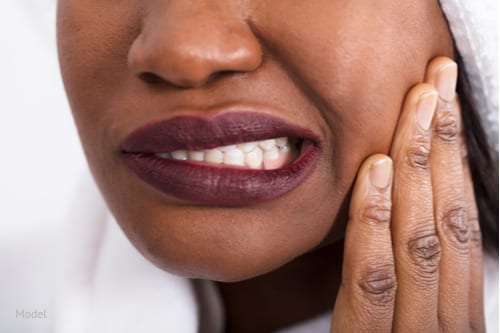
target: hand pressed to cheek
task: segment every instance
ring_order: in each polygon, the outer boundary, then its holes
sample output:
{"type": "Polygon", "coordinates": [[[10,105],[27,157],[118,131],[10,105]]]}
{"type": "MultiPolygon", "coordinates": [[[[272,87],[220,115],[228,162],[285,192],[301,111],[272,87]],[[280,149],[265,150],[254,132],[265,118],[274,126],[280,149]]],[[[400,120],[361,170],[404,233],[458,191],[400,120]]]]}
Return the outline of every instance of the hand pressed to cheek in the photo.
{"type": "MultiPolygon", "coordinates": [[[[447,58],[437,58],[430,63],[426,75],[426,82],[436,88],[440,98],[434,106],[435,113],[430,130],[425,133],[426,140],[417,139],[412,142],[429,143],[413,151],[421,151],[416,155],[407,149],[397,150],[399,138],[404,137],[404,114],[391,154],[402,152],[404,154],[394,155],[396,172],[393,201],[394,206],[392,231],[399,288],[396,301],[395,328],[420,327],[418,323],[426,318],[436,318],[426,322],[431,330],[439,329],[446,332],[466,332],[473,328],[483,331],[482,306],[471,309],[470,305],[480,303],[482,292],[481,277],[476,279],[482,270],[471,265],[470,236],[469,230],[476,224],[474,228],[478,230],[477,219],[473,218],[474,222],[468,219],[467,212],[477,217],[474,201],[468,203],[465,184],[472,181],[464,172],[461,143],[460,107],[455,93],[457,77],[457,65],[447,58]],[[408,165],[417,166],[409,176],[397,168],[405,169],[406,165],[398,163],[397,156],[405,156],[407,161],[419,161],[408,165]],[[427,185],[414,195],[413,202],[409,196],[403,199],[401,193],[409,193],[418,186],[415,179],[427,185]],[[397,314],[399,310],[411,305],[426,310],[397,314]],[[411,256],[419,259],[412,264],[412,261],[400,260],[411,256]],[[425,238],[420,238],[419,233],[424,233],[424,227],[428,233],[425,238]],[[412,208],[419,211],[413,215],[408,213],[412,208]],[[413,204],[401,210],[404,202],[413,204]],[[416,160],[412,155],[420,156],[416,160]],[[409,237],[404,236],[407,231],[409,237]]],[[[480,255],[475,254],[474,260],[481,264],[480,255]]],[[[426,85],[415,86],[414,91],[426,85]]],[[[419,111],[417,107],[417,123],[419,111]]],[[[409,147],[413,146],[410,139],[409,147]]]]}
{"type": "MultiPolygon", "coordinates": [[[[371,176],[383,174],[375,171],[385,164],[383,155],[370,157],[361,167],[353,193],[346,236],[342,285],[337,298],[332,325],[332,332],[362,331],[371,330],[383,332],[394,330],[404,331],[411,327],[430,332],[438,330],[437,321],[428,321],[429,316],[437,315],[438,302],[437,298],[438,288],[439,242],[435,232],[432,205],[432,192],[429,165],[429,156],[431,137],[429,130],[439,95],[431,85],[419,85],[411,90],[406,100],[392,150],[394,162],[394,187],[368,186],[370,178],[373,185],[381,185],[380,177],[367,177],[367,169],[371,176]],[[414,308],[426,310],[419,312],[407,311],[414,308]]],[[[387,173],[391,179],[392,172],[387,173]]]]}
{"type": "Polygon", "coordinates": [[[373,207],[381,207],[381,196],[368,196],[365,183],[366,170],[374,157],[369,158],[360,169],[351,204],[351,212],[346,238],[342,288],[337,299],[332,326],[332,332],[375,327],[381,331],[426,332],[484,332],[481,240],[472,182],[466,160],[463,155],[465,141],[461,133],[460,106],[456,96],[457,66],[449,58],[435,58],[429,65],[426,72],[426,83],[418,84],[408,93],[391,150],[391,155],[394,161],[394,176],[391,199],[386,206],[393,207],[387,214],[374,213],[373,207]],[[391,271],[395,271],[394,283],[388,284],[391,279],[391,271]],[[384,222],[390,220],[390,228],[383,229],[384,222]],[[379,240],[377,248],[372,249],[374,239],[379,240]],[[347,324],[353,318],[359,319],[355,324],[347,324]],[[354,232],[357,236],[356,242],[352,241],[354,232]],[[356,212],[369,212],[369,214],[356,214],[356,212]],[[378,223],[362,223],[373,220],[378,223]],[[376,297],[370,291],[377,290],[376,297]],[[348,288],[354,285],[362,288],[348,288]]]}

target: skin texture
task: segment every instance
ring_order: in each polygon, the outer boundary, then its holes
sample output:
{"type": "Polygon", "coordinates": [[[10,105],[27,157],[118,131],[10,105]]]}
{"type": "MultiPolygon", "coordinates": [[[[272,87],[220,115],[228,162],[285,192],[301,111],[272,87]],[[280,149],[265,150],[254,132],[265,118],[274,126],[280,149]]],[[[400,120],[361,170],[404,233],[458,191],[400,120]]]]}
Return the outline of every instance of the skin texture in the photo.
{"type": "MultiPolygon", "coordinates": [[[[452,40],[437,1],[426,0],[284,1],[245,0],[221,1],[60,0],[58,12],[58,38],[61,69],[74,117],[91,170],[112,212],[130,240],[142,254],[160,268],[183,276],[216,280],[227,308],[227,331],[266,331],[304,319],[333,307],[340,281],[364,261],[352,252],[352,246],[373,250],[369,229],[347,245],[343,260],[342,242],[348,215],[350,194],[358,171],[367,157],[376,153],[395,155],[394,135],[409,88],[424,80],[429,61],[437,55],[453,56],[452,40]],[[182,114],[181,108],[190,107],[199,112],[228,103],[250,103],[274,107],[276,116],[308,128],[322,139],[323,149],[315,172],[295,190],[273,201],[247,207],[234,208],[195,206],[163,195],[142,182],[122,164],[118,146],[131,131],[149,122],[182,114]]],[[[353,295],[340,288],[334,319],[343,311],[357,318],[356,312],[341,299],[353,295]]],[[[392,307],[387,307],[387,321],[379,324],[388,329],[398,312],[392,307]]],[[[402,188],[412,185],[414,178],[400,180],[402,188]]],[[[337,320],[339,331],[348,330],[341,320],[337,320]]],[[[392,257],[386,241],[384,258],[392,257]]]]}

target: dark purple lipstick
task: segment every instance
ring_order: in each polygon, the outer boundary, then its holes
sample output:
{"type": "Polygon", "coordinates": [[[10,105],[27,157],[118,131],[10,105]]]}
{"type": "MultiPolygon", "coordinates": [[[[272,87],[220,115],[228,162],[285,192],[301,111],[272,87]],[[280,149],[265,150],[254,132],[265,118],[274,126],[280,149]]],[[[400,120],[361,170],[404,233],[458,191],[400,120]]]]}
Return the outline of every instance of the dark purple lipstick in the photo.
{"type": "Polygon", "coordinates": [[[244,206],[274,199],[291,191],[307,178],[314,168],[319,157],[321,145],[318,137],[309,130],[293,125],[276,117],[255,112],[221,112],[211,117],[189,116],[181,116],[148,124],[132,132],[124,141],[120,147],[125,164],[145,182],[161,192],[194,204],[204,204],[222,206],[244,206]],[[182,150],[193,150],[197,151],[246,142],[257,141],[279,137],[293,138],[301,144],[300,156],[293,162],[279,169],[267,170],[246,169],[222,165],[201,164],[197,162],[160,158],[156,154],[182,150]]]}

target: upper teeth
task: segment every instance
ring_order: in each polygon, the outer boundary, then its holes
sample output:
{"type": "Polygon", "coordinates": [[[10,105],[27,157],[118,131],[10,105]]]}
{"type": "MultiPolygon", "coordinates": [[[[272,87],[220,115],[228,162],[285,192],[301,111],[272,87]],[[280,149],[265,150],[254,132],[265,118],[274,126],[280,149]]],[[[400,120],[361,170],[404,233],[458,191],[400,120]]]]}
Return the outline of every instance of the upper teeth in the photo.
{"type": "Polygon", "coordinates": [[[223,146],[207,150],[199,151],[193,151],[181,150],[170,152],[155,154],[162,158],[166,158],[178,160],[186,160],[211,163],[253,168],[254,169],[273,169],[282,167],[290,159],[292,152],[286,136],[274,139],[270,139],[259,141],[242,143],[235,145],[223,146]]]}

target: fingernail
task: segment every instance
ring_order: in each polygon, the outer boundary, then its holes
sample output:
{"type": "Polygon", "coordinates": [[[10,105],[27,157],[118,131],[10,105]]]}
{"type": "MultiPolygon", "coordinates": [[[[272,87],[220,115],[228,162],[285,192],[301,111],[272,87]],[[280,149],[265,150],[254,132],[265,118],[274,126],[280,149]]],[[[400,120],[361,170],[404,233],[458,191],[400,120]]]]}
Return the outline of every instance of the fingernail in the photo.
{"type": "Polygon", "coordinates": [[[456,92],[457,79],[458,75],[458,71],[457,64],[451,61],[450,62],[442,66],[438,73],[436,81],[436,87],[438,91],[441,98],[447,101],[452,101],[455,96],[456,92]]]}
{"type": "Polygon", "coordinates": [[[433,90],[426,92],[421,95],[417,105],[417,114],[416,116],[418,125],[425,131],[429,130],[437,104],[438,98],[438,92],[433,90]]]}
{"type": "Polygon", "coordinates": [[[373,186],[379,189],[386,189],[390,184],[392,180],[392,160],[387,157],[386,158],[380,159],[372,163],[370,167],[370,181],[373,186]]]}

